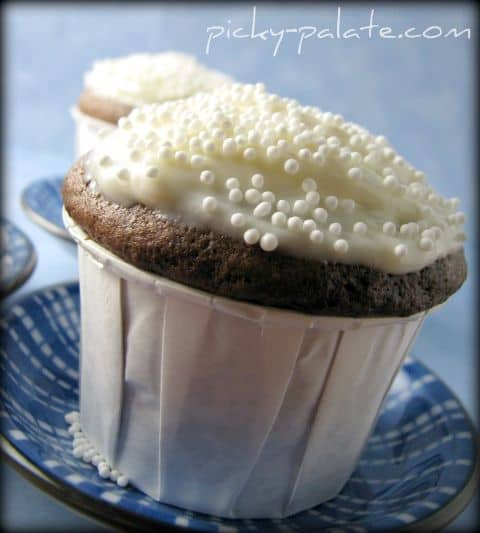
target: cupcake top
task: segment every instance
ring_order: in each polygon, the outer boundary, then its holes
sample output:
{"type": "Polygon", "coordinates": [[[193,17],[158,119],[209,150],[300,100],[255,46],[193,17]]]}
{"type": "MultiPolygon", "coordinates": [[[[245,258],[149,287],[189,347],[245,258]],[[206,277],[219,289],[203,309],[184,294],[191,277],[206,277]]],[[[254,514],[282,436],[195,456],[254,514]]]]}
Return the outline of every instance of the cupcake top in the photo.
{"type": "Polygon", "coordinates": [[[444,199],[429,185],[423,172],[417,170],[395,151],[383,136],[374,136],[363,128],[336,115],[266,92],[263,85],[229,84],[207,93],[199,93],[187,99],[143,106],[119,121],[119,128],[102,140],[86,161],[86,180],[109,200],[125,206],[143,205],[198,227],[205,227],[244,241],[247,245],[258,246],[267,253],[277,250],[291,256],[366,266],[380,271],[397,274],[417,271],[443,257],[460,250],[465,239],[464,218],[456,198],[444,199]]]}
{"type": "Polygon", "coordinates": [[[96,61],[91,70],[86,73],[84,79],[85,88],[100,97],[134,106],[186,97],[200,91],[209,90],[229,81],[228,77],[216,71],[208,69],[197,62],[193,56],[176,52],[167,52],[156,54],[134,54],[119,58],[96,61]]]}

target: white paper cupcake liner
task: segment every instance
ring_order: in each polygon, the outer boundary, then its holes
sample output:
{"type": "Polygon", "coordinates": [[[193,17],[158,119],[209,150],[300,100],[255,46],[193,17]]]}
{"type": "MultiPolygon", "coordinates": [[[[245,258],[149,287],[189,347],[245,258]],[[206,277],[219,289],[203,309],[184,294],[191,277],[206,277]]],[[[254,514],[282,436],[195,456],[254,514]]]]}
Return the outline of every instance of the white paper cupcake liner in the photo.
{"type": "Polygon", "coordinates": [[[116,127],[108,122],[94,118],[81,112],[76,106],[70,109],[71,115],[75,122],[76,131],[75,134],[75,159],[77,159],[93,148],[100,139],[99,132],[102,131],[113,131],[116,127]]]}
{"type": "Polygon", "coordinates": [[[362,319],[314,316],[243,303],[198,291],[135,268],[91,241],[64,211],[65,224],[79,247],[82,330],[80,422],[91,443],[106,457],[111,465],[125,474],[133,485],[157,500],[196,511],[232,518],[281,518],[314,506],[336,495],[349,478],[376,419],[383,400],[427,313],[401,318],[362,319]]]}

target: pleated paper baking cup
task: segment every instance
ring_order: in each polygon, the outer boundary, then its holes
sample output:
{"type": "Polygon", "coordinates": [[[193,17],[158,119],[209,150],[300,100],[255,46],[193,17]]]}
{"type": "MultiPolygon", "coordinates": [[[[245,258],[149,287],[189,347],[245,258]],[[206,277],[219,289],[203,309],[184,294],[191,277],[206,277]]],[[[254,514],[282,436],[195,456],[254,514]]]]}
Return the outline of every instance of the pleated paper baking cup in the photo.
{"type": "Polygon", "coordinates": [[[71,109],[71,115],[75,122],[76,131],[75,132],[75,155],[77,159],[93,148],[100,140],[99,131],[112,131],[116,128],[113,124],[99,119],[94,118],[81,112],[76,106],[71,109]]]}
{"type": "Polygon", "coordinates": [[[80,423],[89,440],[115,468],[127,475],[131,483],[154,499],[188,509],[230,518],[281,518],[312,507],[335,496],[349,478],[376,419],[383,400],[427,313],[401,318],[368,319],[314,316],[233,301],[184,286],[132,267],[91,240],[64,211],[65,224],[79,246],[82,334],[80,397],[80,423]]]}

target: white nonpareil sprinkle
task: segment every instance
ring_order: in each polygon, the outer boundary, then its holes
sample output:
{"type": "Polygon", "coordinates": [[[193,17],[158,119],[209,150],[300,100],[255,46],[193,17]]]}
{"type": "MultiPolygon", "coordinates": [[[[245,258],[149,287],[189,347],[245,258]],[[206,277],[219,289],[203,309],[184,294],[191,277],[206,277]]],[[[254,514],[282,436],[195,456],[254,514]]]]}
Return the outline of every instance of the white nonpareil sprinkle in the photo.
{"type": "Polygon", "coordinates": [[[191,157],[191,165],[194,167],[200,167],[204,164],[204,160],[203,156],[199,155],[200,154],[196,154],[191,157]]]}
{"type": "Polygon", "coordinates": [[[253,228],[246,230],[243,236],[245,243],[249,245],[253,245],[255,244],[259,241],[260,235],[258,230],[254,228],[253,228]]]}
{"type": "Polygon", "coordinates": [[[174,157],[174,158],[177,162],[184,163],[187,161],[187,156],[186,152],[182,151],[176,151],[174,157]]]}
{"type": "Polygon", "coordinates": [[[289,230],[291,230],[297,232],[301,231],[303,227],[303,223],[302,219],[297,216],[293,216],[293,217],[288,218],[287,225],[289,230]]]}
{"type": "Polygon", "coordinates": [[[260,141],[260,137],[259,135],[256,131],[252,130],[251,130],[248,132],[247,141],[252,144],[258,143],[259,139],[260,141]]]}
{"type": "Polygon", "coordinates": [[[421,238],[419,242],[419,246],[422,250],[429,251],[433,249],[434,244],[432,240],[428,238],[421,238]]]}
{"type": "Polygon", "coordinates": [[[325,223],[327,221],[328,217],[328,212],[323,208],[317,208],[313,211],[313,215],[314,219],[321,223],[325,223]]]}
{"type": "Polygon", "coordinates": [[[125,475],[120,475],[116,481],[118,486],[123,488],[127,486],[129,482],[128,477],[124,476],[125,475]]]}
{"type": "Polygon", "coordinates": [[[238,188],[234,188],[229,191],[228,197],[230,201],[236,203],[240,203],[243,199],[243,195],[242,191],[238,188]]]}
{"type": "Polygon", "coordinates": [[[407,253],[407,246],[404,244],[399,244],[394,247],[394,254],[399,257],[405,256],[407,253]]]}
{"type": "Polygon", "coordinates": [[[384,178],[383,182],[386,187],[390,187],[391,188],[395,187],[399,185],[398,181],[396,177],[392,175],[389,175],[384,178]]]}
{"type": "Polygon", "coordinates": [[[314,220],[310,219],[308,219],[303,222],[303,226],[302,228],[304,232],[310,233],[315,230],[317,226],[314,220]]]}
{"type": "Polygon", "coordinates": [[[362,178],[363,177],[363,173],[361,169],[356,167],[352,167],[354,168],[349,169],[348,173],[347,173],[350,178],[354,180],[358,180],[362,178]]]}
{"type": "Polygon", "coordinates": [[[306,148],[303,148],[298,151],[298,158],[305,161],[305,160],[309,160],[312,158],[312,154],[310,150],[306,148]]]}
{"type": "Polygon", "coordinates": [[[203,183],[210,185],[214,183],[215,177],[214,173],[209,170],[205,170],[201,172],[200,177],[200,181],[203,183]]]}
{"type": "Polygon", "coordinates": [[[312,158],[315,163],[320,166],[324,164],[325,162],[325,155],[321,152],[318,151],[313,154],[312,158]]]}
{"type": "Polygon", "coordinates": [[[110,471],[110,478],[113,482],[117,482],[121,474],[118,470],[114,469],[110,471]]]}
{"type": "Polygon", "coordinates": [[[289,174],[294,174],[298,173],[300,167],[298,161],[294,159],[287,159],[289,160],[285,161],[284,168],[285,172],[289,174]]]}
{"type": "Polygon", "coordinates": [[[171,158],[172,156],[172,152],[170,148],[166,146],[160,148],[158,154],[161,160],[162,159],[167,160],[171,158]]]}
{"type": "Polygon", "coordinates": [[[293,209],[293,213],[297,215],[302,215],[306,214],[309,208],[309,206],[307,202],[303,200],[297,200],[294,202],[293,209]]]}
{"type": "Polygon", "coordinates": [[[312,242],[317,243],[322,243],[324,239],[324,235],[322,231],[320,230],[314,230],[310,233],[309,237],[312,242]]]}
{"type": "Polygon", "coordinates": [[[452,209],[456,209],[458,208],[460,204],[460,200],[458,198],[454,197],[448,200],[448,203],[452,209]]]}
{"type": "Polygon", "coordinates": [[[290,213],[291,207],[290,209],[290,204],[288,201],[284,200],[279,200],[277,203],[277,209],[287,214],[290,213]]]}
{"type": "Polygon", "coordinates": [[[202,141],[197,137],[193,137],[189,142],[189,147],[191,151],[199,150],[202,146],[202,141]]]}
{"type": "Polygon", "coordinates": [[[222,149],[224,154],[227,155],[233,155],[236,151],[237,147],[236,143],[234,139],[229,138],[223,141],[222,149]]]}
{"type": "Polygon", "coordinates": [[[334,242],[334,250],[340,254],[344,254],[348,252],[349,246],[347,241],[343,239],[339,239],[334,242]]]}
{"type": "Polygon", "coordinates": [[[237,144],[237,146],[242,147],[244,147],[245,146],[247,141],[246,138],[242,135],[237,135],[235,138],[235,140],[237,144]]]}
{"type": "Polygon", "coordinates": [[[402,224],[399,229],[400,236],[401,235],[408,236],[411,232],[409,223],[405,224],[402,224]]]}
{"type": "Polygon", "coordinates": [[[264,185],[264,177],[260,174],[254,174],[251,179],[251,182],[254,187],[258,189],[258,188],[262,188],[264,185]]]}
{"type": "Polygon", "coordinates": [[[276,198],[273,192],[269,191],[264,191],[262,194],[262,199],[269,202],[273,204],[274,203],[276,198]]]}
{"type": "Polygon", "coordinates": [[[211,140],[204,140],[202,144],[202,150],[207,154],[212,154],[214,151],[215,153],[215,143],[211,140]]]}
{"type": "Polygon", "coordinates": [[[251,188],[252,189],[248,189],[245,193],[245,200],[250,204],[257,204],[261,199],[261,194],[257,189],[251,188]]]}
{"type": "Polygon", "coordinates": [[[272,210],[272,206],[270,202],[263,201],[256,206],[253,212],[254,216],[259,217],[264,217],[270,214],[272,210]]]}
{"type": "Polygon", "coordinates": [[[400,228],[400,234],[408,237],[412,237],[418,234],[419,230],[419,228],[418,224],[414,223],[408,223],[406,224],[402,224],[400,228]]]}
{"type": "Polygon", "coordinates": [[[132,150],[129,154],[130,159],[135,162],[139,161],[142,159],[142,155],[140,151],[138,150],[132,150]]]}
{"type": "Polygon", "coordinates": [[[332,211],[336,209],[338,205],[338,198],[335,196],[327,196],[325,199],[325,204],[328,209],[332,210],[332,211]]]}
{"type": "Polygon", "coordinates": [[[257,154],[255,149],[250,147],[246,149],[245,149],[243,153],[243,157],[247,160],[251,160],[255,159],[257,154]]]}
{"type": "Polygon", "coordinates": [[[329,225],[329,232],[337,235],[341,234],[342,230],[342,227],[340,223],[336,222],[329,225]]]}
{"type": "Polygon", "coordinates": [[[159,169],[156,167],[151,167],[147,170],[146,174],[148,177],[153,178],[157,178],[160,174],[159,169]]]}
{"type": "Polygon", "coordinates": [[[267,149],[266,153],[268,158],[273,160],[278,159],[280,155],[280,151],[277,146],[269,146],[267,149]]]}
{"type": "Polygon", "coordinates": [[[320,196],[318,192],[316,191],[309,191],[306,195],[306,201],[312,206],[317,206],[320,200],[320,196]]]}
{"type": "Polygon", "coordinates": [[[388,221],[384,223],[382,229],[384,234],[391,236],[395,235],[396,231],[396,227],[394,223],[390,221],[388,221]]]}
{"type": "Polygon", "coordinates": [[[272,216],[271,220],[273,225],[281,227],[285,226],[287,222],[287,218],[286,214],[280,211],[276,211],[272,216]]]}
{"type": "Polygon", "coordinates": [[[126,181],[127,180],[130,178],[130,172],[125,168],[121,168],[117,173],[117,175],[118,179],[126,181]]]}
{"type": "Polygon", "coordinates": [[[103,167],[106,167],[112,165],[113,162],[111,158],[108,155],[102,156],[99,161],[99,165],[103,167]]]}
{"type": "Polygon", "coordinates": [[[202,201],[202,207],[205,212],[210,213],[214,212],[216,210],[217,206],[217,200],[212,196],[206,196],[202,201]]]}
{"type": "Polygon", "coordinates": [[[238,179],[233,177],[231,177],[227,179],[225,183],[227,189],[232,189],[239,188],[239,186],[240,184],[238,179]]]}
{"type": "Polygon", "coordinates": [[[429,228],[421,232],[421,237],[430,238],[428,239],[435,240],[436,238],[436,232],[432,229],[434,228],[429,228]]]}
{"type": "Polygon", "coordinates": [[[233,213],[230,220],[232,225],[232,226],[239,227],[240,227],[244,226],[246,222],[246,218],[244,214],[242,213],[233,213]]]}
{"type": "Polygon", "coordinates": [[[126,487],[129,483],[129,478],[110,466],[106,460],[94,447],[83,433],[79,421],[79,414],[76,410],[65,415],[65,420],[70,426],[67,432],[74,437],[72,444],[74,458],[75,457],[87,463],[91,463],[97,469],[98,475],[104,479],[109,479],[113,482],[116,482],[119,487],[126,487]]]}
{"type": "Polygon", "coordinates": [[[260,245],[263,250],[268,252],[272,251],[276,249],[278,245],[278,239],[275,234],[271,233],[266,233],[261,237],[260,241],[260,245]]]}
{"type": "Polygon", "coordinates": [[[67,413],[64,417],[65,421],[69,424],[71,424],[78,423],[80,418],[79,413],[79,412],[74,411],[67,413]]]}
{"type": "Polygon", "coordinates": [[[302,188],[304,192],[316,191],[317,189],[317,183],[312,178],[308,178],[302,181],[302,188]]]}
{"type": "Polygon", "coordinates": [[[353,232],[361,235],[365,235],[367,232],[367,225],[363,222],[356,222],[353,227],[353,232]]]}
{"type": "Polygon", "coordinates": [[[98,470],[99,476],[105,479],[110,477],[110,469],[107,465],[103,463],[104,464],[99,465],[98,470]]]}

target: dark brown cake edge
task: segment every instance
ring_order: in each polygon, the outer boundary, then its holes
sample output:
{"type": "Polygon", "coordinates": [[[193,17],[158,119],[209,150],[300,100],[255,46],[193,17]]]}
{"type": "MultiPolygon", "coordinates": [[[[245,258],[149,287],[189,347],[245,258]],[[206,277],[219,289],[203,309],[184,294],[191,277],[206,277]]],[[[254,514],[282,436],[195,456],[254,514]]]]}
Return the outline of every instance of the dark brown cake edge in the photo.
{"type": "Polygon", "coordinates": [[[66,176],[63,187],[63,200],[67,212],[92,239],[127,262],[137,267],[191,287],[232,299],[319,315],[359,317],[407,316],[439,305],[460,288],[466,278],[467,266],[463,250],[439,259],[419,271],[399,275],[378,271],[362,265],[352,265],[292,257],[278,252],[264,252],[257,246],[249,246],[229,236],[187,225],[167,217],[159,211],[138,205],[128,208],[112,203],[99,194],[88,190],[83,178],[84,170],[80,159],[66,176]]]}

